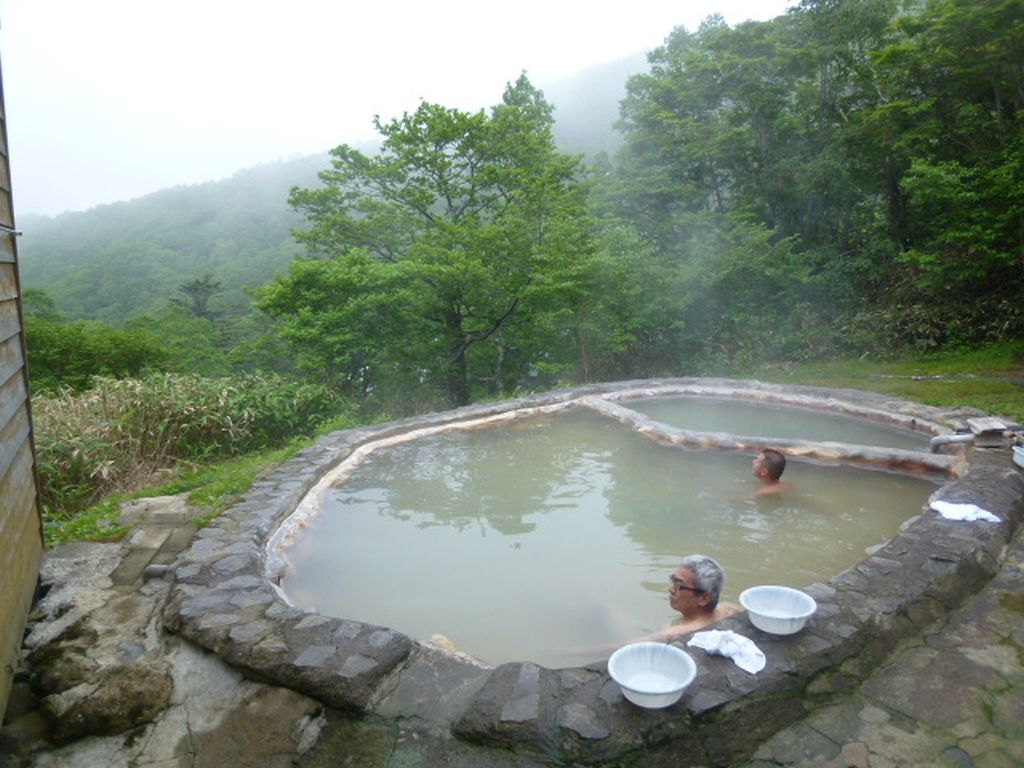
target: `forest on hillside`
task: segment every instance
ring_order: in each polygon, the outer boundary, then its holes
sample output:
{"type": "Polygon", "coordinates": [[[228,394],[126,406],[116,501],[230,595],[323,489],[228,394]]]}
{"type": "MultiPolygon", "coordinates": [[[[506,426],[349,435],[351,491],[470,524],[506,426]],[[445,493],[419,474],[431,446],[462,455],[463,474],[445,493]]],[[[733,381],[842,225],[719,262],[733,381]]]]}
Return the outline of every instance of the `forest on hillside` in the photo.
{"type": "Polygon", "coordinates": [[[212,273],[225,288],[219,299],[222,306],[250,303],[242,287],[264,283],[299,253],[289,232],[300,220],[287,206],[288,191],[292,186],[315,184],[317,173],[326,162],[326,154],[293,159],[240,171],[229,179],[167,189],[138,199],[50,217],[32,215],[18,219],[25,236],[20,244],[23,284],[29,288],[44,288],[62,314],[69,318],[94,320],[120,326],[127,318],[157,309],[185,282],[212,273]]]}
{"type": "Polygon", "coordinates": [[[1024,4],[1020,0],[805,0],[781,18],[730,26],[714,16],[693,31],[677,28],[628,82],[619,110],[617,150],[587,157],[565,153],[557,144],[554,106],[525,76],[510,84],[493,107],[473,114],[424,102],[401,118],[378,124],[380,150],[343,146],[289,169],[290,179],[260,168],[233,178],[231,216],[210,217],[226,187],[185,188],[81,214],[79,237],[47,241],[45,221],[23,266],[30,370],[37,391],[88,387],[94,376],[130,377],[154,370],[220,376],[261,371],[323,386],[372,412],[405,413],[582,381],[709,372],[724,362],[810,359],[967,346],[1021,337],[1024,324],[1024,4]],[[98,280],[94,238],[107,271],[98,280]]]}

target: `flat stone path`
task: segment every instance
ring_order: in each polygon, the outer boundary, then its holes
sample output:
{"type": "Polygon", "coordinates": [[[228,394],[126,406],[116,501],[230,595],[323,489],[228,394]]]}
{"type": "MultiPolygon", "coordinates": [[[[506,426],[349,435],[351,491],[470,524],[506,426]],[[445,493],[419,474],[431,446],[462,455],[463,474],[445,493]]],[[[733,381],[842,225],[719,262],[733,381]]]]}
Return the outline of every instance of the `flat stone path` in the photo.
{"type": "Polygon", "coordinates": [[[988,586],[920,637],[903,644],[856,692],[831,706],[813,712],[801,722],[779,733],[760,748],[746,768],[883,768],[887,766],[949,766],[953,768],[1011,768],[1024,765],[1024,536],[1019,534],[1008,549],[1000,570],[988,586]]]}
{"type": "Polygon", "coordinates": [[[190,544],[197,531],[194,519],[197,514],[196,510],[189,508],[183,497],[158,497],[133,500],[122,504],[120,518],[121,524],[132,529],[125,543],[125,553],[118,566],[109,576],[115,587],[129,587],[140,582],[148,567],[157,566],[153,570],[170,565],[181,551],[190,544]]]}
{"type": "MultiPolygon", "coordinates": [[[[871,768],[931,766],[998,768],[1024,765],[1024,536],[1018,535],[1007,549],[999,572],[985,588],[919,637],[896,648],[889,660],[854,691],[767,740],[743,768],[871,768]]],[[[540,764],[508,752],[474,747],[441,734],[406,732],[382,721],[346,716],[292,691],[248,681],[214,657],[175,637],[151,637],[146,643],[160,648],[176,688],[168,709],[154,720],[117,735],[86,737],[56,748],[44,741],[38,715],[31,712],[0,729],[0,766],[41,768],[85,765],[166,768],[195,768],[206,765],[261,766],[380,766],[384,768],[459,766],[466,768],[535,768],[540,764]]],[[[133,594],[157,607],[168,589],[161,579],[150,579],[194,536],[195,528],[185,507],[168,499],[140,508],[134,523],[130,507],[124,521],[136,527],[121,545],[76,545],[69,554],[50,553],[51,569],[76,571],[75,579],[86,579],[84,548],[96,548],[98,582],[95,601],[83,599],[76,608],[52,619],[54,635],[73,618],[92,617],[98,628],[107,623],[99,615],[133,594]]],[[[673,764],[664,756],[632,765],[663,768],[673,764]]],[[[139,608],[140,626],[156,614],[139,608]]],[[[45,619],[34,630],[46,632],[45,619]]],[[[83,594],[72,578],[75,594],[83,594]]]]}

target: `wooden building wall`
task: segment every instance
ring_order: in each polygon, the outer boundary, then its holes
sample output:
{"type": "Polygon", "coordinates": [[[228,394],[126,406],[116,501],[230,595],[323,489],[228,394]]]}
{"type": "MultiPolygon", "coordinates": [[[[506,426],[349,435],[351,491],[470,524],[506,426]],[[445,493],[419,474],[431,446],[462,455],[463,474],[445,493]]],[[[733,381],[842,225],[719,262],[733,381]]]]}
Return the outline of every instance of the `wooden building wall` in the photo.
{"type": "Polygon", "coordinates": [[[0,717],[4,711],[12,683],[15,661],[20,648],[25,622],[35,589],[43,550],[42,531],[38,505],[31,416],[18,274],[16,237],[13,233],[14,221],[2,78],[0,73],[0,717]]]}

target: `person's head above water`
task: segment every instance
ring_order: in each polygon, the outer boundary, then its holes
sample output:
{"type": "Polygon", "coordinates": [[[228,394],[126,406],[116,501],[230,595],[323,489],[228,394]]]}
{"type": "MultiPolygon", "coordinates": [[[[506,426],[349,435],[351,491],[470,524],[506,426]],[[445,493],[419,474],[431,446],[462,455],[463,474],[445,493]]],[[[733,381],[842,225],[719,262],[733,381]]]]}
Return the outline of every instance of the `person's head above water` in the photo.
{"type": "Polygon", "coordinates": [[[785,469],[786,463],[785,456],[780,452],[774,449],[768,448],[760,452],[753,462],[753,473],[764,482],[778,482],[785,469]]]}
{"type": "Polygon", "coordinates": [[[709,614],[715,612],[724,584],[724,573],[720,565],[712,558],[704,555],[694,554],[683,558],[677,569],[670,577],[670,603],[674,609],[688,617],[698,614],[709,614]]]}

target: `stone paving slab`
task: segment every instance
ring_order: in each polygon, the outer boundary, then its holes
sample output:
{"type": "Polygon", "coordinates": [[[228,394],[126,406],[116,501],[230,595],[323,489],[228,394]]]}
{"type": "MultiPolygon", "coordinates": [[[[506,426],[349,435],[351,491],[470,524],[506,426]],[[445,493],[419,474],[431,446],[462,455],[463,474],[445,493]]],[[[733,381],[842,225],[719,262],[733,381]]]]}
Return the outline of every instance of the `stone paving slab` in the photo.
{"type": "Polygon", "coordinates": [[[173,528],[163,526],[147,525],[143,525],[130,534],[126,544],[129,549],[158,550],[162,547],[170,535],[173,528]]]}
{"type": "Polygon", "coordinates": [[[196,511],[188,506],[186,501],[183,497],[175,496],[163,496],[136,499],[125,502],[121,505],[120,520],[122,524],[131,527],[142,525],[168,525],[172,526],[187,523],[197,515],[196,511]]]}
{"type": "Polygon", "coordinates": [[[884,665],[867,678],[856,693],[835,704],[819,710],[765,742],[745,768],[819,768],[823,766],[862,768],[945,766],[952,768],[998,768],[1024,765],[1024,536],[1018,535],[1008,548],[999,572],[989,584],[957,610],[918,637],[903,644],[884,665]]]}
{"type": "Polygon", "coordinates": [[[171,496],[147,498],[129,501],[122,505],[120,519],[121,524],[134,527],[122,543],[123,555],[119,564],[110,574],[111,580],[116,587],[130,587],[142,581],[147,568],[152,565],[167,566],[174,562],[180,552],[189,545],[197,533],[197,527],[193,521],[201,512],[196,509],[189,507],[183,498],[171,496]]]}
{"type": "Polygon", "coordinates": [[[119,564],[110,574],[111,580],[115,586],[128,587],[140,581],[144,570],[150,564],[157,553],[156,549],[133,549],[127,552],[119,564]]]}

